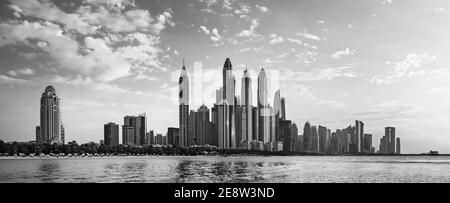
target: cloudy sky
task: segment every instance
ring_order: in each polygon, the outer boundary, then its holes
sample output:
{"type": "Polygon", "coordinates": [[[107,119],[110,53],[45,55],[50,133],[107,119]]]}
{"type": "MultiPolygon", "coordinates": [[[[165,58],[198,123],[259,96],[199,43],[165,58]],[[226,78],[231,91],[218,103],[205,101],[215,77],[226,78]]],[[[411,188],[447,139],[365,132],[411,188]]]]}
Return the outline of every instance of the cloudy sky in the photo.
{"type": "Polygon", "coordinates": [[[124,115],[147,113],[149,128],[165,134],[167,127],[178,126],[177,85],[182,61],[184,57],[192,81],[196,81],[191,106],[196,109],[202,102],[211,107],[215,99],[215,91],[221,84],[221,69],[226,58],[231,57],[239,88],[243,69],[248,68],[255,84],[259,68],[264,67],[275,82],[279,81],[282,96],[287,98],[287,116],[302,128],[305,121],[326,126],[333,130],[353,124],[355,119],[363,120],[366,132],[374,134],[374,144],[377,148],[385,126],[395,126],[402,141],[402,153],[418,153],[433,150],[450,153],[450,1],[446,0],[338,0],[284,0],[280,1],[258,0],[241,1],[235,0],[129,0],[82,0],[78,1],[58,0],[3,0],[0,6],[0,139],[8,141],[33,141],[35,127],[39,122],[39,98],[48,83],[53,85],[62,100],[62,117],[66,127],[67,139],[80,142],[99,141],[103,135],[103,124],[111,121],[122,124],[124,115]],[[204,70],[199,73],[199,63],[193,71],[195,62],[200,62],[204,70]]]}

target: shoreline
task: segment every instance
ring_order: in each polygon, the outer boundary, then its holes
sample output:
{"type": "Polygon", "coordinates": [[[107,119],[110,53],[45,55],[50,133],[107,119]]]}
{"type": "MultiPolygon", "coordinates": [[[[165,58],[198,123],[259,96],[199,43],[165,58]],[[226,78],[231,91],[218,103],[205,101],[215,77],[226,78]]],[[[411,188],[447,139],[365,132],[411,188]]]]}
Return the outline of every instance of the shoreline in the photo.
{"type": "Polygon", "coordinates": [[[292,157],[437,157],[441,157],[450,156],[450,154],[441,154],[437,155],[423,154],[411,154],[389,155],[374,154],[358,155],[323,155],[313,154],[291,155],[268,155],[246,154],[234,154],[226,155],[215,154],[211,155],[120,155],[86,156],[49,156],[51,155],[45,156],[0,156],[0,160],[40,160],[63,159],[76,159],[109,158],[127,158],[131,159],[136,158],[143,158],[166,157],[281,157],[285,156],[292,157]]]}

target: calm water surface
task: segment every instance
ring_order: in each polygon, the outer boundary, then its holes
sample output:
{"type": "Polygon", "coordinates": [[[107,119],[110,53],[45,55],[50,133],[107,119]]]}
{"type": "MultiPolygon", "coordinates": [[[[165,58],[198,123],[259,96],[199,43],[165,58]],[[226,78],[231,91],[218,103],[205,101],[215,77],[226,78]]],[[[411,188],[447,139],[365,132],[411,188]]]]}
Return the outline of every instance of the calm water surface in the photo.
{"type": "Polygon", "coordinates": [[[10,159],[0,158],[0,182],[147,182],[162,182],[166,183],[179,182],[284,182],[450,182],[450,157],[343,157],[295,156],[281,157],[277,156],[271,157],[255,157],[245,156],[241,157],[198,156],[194,157],[115,157],[81,158],[37,159],[10,159]]]}

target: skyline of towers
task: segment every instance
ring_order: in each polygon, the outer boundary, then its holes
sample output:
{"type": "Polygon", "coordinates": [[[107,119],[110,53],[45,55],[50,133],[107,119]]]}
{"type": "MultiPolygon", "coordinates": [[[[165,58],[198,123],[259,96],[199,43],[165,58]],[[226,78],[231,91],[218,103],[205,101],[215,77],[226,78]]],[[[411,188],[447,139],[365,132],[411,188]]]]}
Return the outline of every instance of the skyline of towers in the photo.
{"type": "MultiPolygon", "coordinates": [[[[204,104],[197,111],[193,110],[189,110],[189,100],[183,99],[182,92],[188,90],[187,73],[184,63],[179,83],[180,99],[180,139],[183,137],[182,128],[187,128],[187,141],[181,146],[185,147],[200,144],[216,144],[219,148],[226,149],[250,149],[252,145],[251,141],[262,142],[257,146],[263,146],[269,142],[273,147],[276,142],[282,142],[283,138],[281,134],[280,122],[286,119],[285,98],[281,97],[280,90],[277,90],[274,96],[274,107],[270,106],[269,99],[269,95],[268,80],[266,72],[263,67],[258,75],[257,103],[256,107],[252,105],[252,98],[253,94],[252,81],[249,71],[245,70],[243,72],[240,95],[236,95],[236,79],[233,73],[233,68],[231,60],[227,58],[224,63],[222,71],[222,86],[216,90],[216,97],[214,105],[211,109],[210,118],[202,119],[205,132],[212,132],[205,137],[199,133],[199,115],[200,109],[204,109],[205,113],[210,111],[204,104]],[[182,122],[187,117],[188,122],[182,122]]],[[[299,135],[294,135],[291,137],[296,137],[299,135]]]]}
{"type": "Polygon", "coordinates": [[[56,143],[59,144],[64,143],[65,136],[64,127],[61,118],[60,99],[57,95],[55,88],[52,86],[47,86],[41,96],[40,103],[40,125],[36,127],[36,142],[40,144],[44,143],[48,144],[52,144],[56,143]]]}
{"type": "MultiPolygon", "coordinates": [[[[223,86],[216,90],[216,102],[210,112],[205,104],[201,105],[197,111],[189,109],[189,79],[184,60],[178,84],[179,94],[179,123],[178,134],[174,128],[169,128],[165,140],[166,144],[183,147],[189,147],[195,145],[214,145],[224,149],[254,149],[254,145],[258,149],[282,149],[291,151],[298,150],[318,153],[366,153],[375,152],[372,148],[372,134],[364,134],[364,122],[355,120],[355,126],[350,126],[345,129],[339,129],[332,133],[330,129],[323,126],[310,126],[309,121],[305,123],[303,136],[298,134],[298,129],[295,123],[286,119],[286,98],[281,96],[281,92],[278,88],[274,93],[272,107],[269,101],[269,93],[267,73],[264,68],[259,71],[257,82],[257,106],[252,106],[252,79],[248,70],[244,70],[242,78],[241,95],[235,95],[236,81],[233,71],[231,60],[226,58],[223,69],[223,86]]],[[[125,116],[122,131],[122,144],[130,146],[143,146],[151,144],[156,137],[150,138],[147,129],[147,122],[145,114],[137,116],[125,116]]],[[[400,150],[400,141],[396,142],[395,129],[391,132],[386,128],[387,138],[382,140],[385,144],[383,150],[394,153],[400,150]]],[[[105,144],[111,145],[111,132],[105,126],[105,144]]],[[[64,128],[62,123],[59,127],[59,140],[64,140],[64,128]]],[[[39,138],[42,133],[42,126],[36,126],[36,137],[39,138]]],[[[53,87],[49,86],[47,92],[55,92],[53,87]]],[[[59,111],[59,98],[55,98],[56,103],[59,111]]],[[[60,118],[60,114],[54,117],[60,118]]]]}

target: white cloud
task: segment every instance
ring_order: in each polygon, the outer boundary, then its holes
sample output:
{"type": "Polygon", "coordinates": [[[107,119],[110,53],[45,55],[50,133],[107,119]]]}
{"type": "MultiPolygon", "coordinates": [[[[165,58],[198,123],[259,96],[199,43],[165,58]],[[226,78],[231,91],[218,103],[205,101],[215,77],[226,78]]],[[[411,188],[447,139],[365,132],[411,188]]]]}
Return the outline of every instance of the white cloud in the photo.
{"type": "Polygon", "coordinates": [[[332,54],[331,57],[335,59],[340,59],[344,56],[351,56],[355,54],[356,50],[352,50],[348,48],[344,49],[346,50],[340,50],[332,54]]]}
{"type": "Polygon", "coordinates": [[[219,34],[217,29],[215,28],[213,28],[211,32],[212,35],[211,38],[214,42],[220,41],[222,38],[219,34]]]}
{"type": "Polygon", "coordinates": [[[440,8],[426,9],[427,14],[428,13],[436,14],[440,14],[449,13],[450,11],[450,9],[442,7],[438,7],[440,8]]]}
{"type": "Polygon", "coordinates": [[[294,43],[298,45],[302,45],[303,43],[301,40],[292,38],[287,38],[288,41],[294,43]]]}
{"type": "Polygon", "coordinates": [[[209,29],[204,26],[200,26],[200,28],[205,34],[210,35],[210,39],[214,42],[216,43],[215,46],[219,46],[224,45],[224,42],[222,42],[222,37],[219,33],[219,32],[217,28],[209,29]]]}
{"type": "Polygon", "coordinates": [[[434,56],[430,56],[426,54],[421,54],[409,53],[404,60],[398,62],[393,65],[392,69],[385,74],[379,74],[373,77],[371,80],[372,83],[381,84],[388,84],[397,82],[401,80],[401,78],[406,77],[414,76],[423,71],[422,67],[423,65],[432,61],[437,58],[434,56]]]}
{"type": "Polygon", "coordinates": [[[276,44],[284,42],[284,38],[280,36],[278,36],[275,34],[271,34],[270,37],[271,39],[269,43],[272,44],[276,44]]]}
{"type": "Polygon", "coordinates": [[[266,13],[270,12],[270,11],[267,7],[258,5],[256,5],[256,9],[257,7],[261,12],[266,13]]]}
{"type": "Polygon", "coordinates": [[[251,22],[250,28],[246,30],[244,30],[237,34],[237,36],[242,37],[259,37],[261,36],[254,31],[258,28],[259,24],[259,20],[257,19],[253,19],[251,22]]]}
{"type": "Polygon", "coordinates": [[[30,82],[29,80],[21,79],[20,79],[9,77],[5,75],[0,75],[0,85],[3,86],[14,87],[18,85],[20,85],[29,84],[30,82]]]}
{"type": "Polygon", "coordinates": [[[222,7],[227,10],[231,10],[232,8],[233,3],[232,0],[224,0],[222,7]]]}
{"type": "Polygon", "coordinates": [[[343,108],[348,107],[342,102],[334,100],[330,100],[318,98],[314,95],[314,89],[311,87],[298,84],[294,84],[296,85],[290,85],[291,88],[286,91],[290,91],[290,95],[299,98],[303,98],[298,102],[303,103],[310,105],[324,105],[333,106],[339,108],[343,108]]]}
{"type": "Polygon", "coordinates": [[[245,48],[235,51],[235,53],[241,53],[246,52],[251,50],[251,48],[247,48],[249,47],[245,48]]]}
{"type": "Polygon", "coordinates": [[[147,75],[141,72],[134,78],[137,80],[146,80],[152,82],[160,81],[160,79],[159,78],[147,75]]]}
{"type": "Polygon", "coordinates": [[[332,80],[336,78],[353,78],[358,76],[356,72],[352,71],[352,70],[355,65],[356,64],[351,64],[353,65],[344,66],[333,68],[314,68],[310,71],[308,72],[298,71],[294,71],[290,69],[281,69],[283,70],[280,75],[282,76],[281,80],[311,82],[328,80],[332,80]]]}
{"type": "Polygon", "coordinates": [[[392,3],[392,0],[383,0],[382,3],[384,5],[392,3]]]}
{"type": "Polygon", "coordinates": [[[48,54],[59,69],[69,69],[102,81],[111,81],[129,75],[132,71],[155,68],[165,72],[158,57],[161,51],[158,47],[160,41],[159,36],[161,31],[165,29],[166,25],[175,26],[172,20],[172,10],[168,9],[153,18],[148,10],[138,9],[133,1],[123,0],[106,1],[94,0],[84,0],[80,7],[70,12],[55,5],[50,1],[22,0],[12,0],[11,9],[26,16],[33,17],[29,20],[15,20],[5,21],[0,24],[0,46],[20,44],[35,48],[48,54]]]}
{"type": "Polygon", "coordinates": [[[431,76],[434,78],[440,79],[445,78],[450,78],[450,68],[441,68],[434,70],[430,71],[431,76]]]}
{"type": "Polygon", "coordinates": [[[367,120],[385,120],[394,121],[408,119],[417,119],[417,118],[429,116],[424,110],[423,106],[420,106],[415,104],[407,103],[394,100],[396,101],[389,101],[361,109],[356,110],[349,113],[354,117],[356,117],[367,120]]]}
{"type": "Polygon", "coordinates": [[[23,75],[30,76],[35,74],[34,70],[33,70],[29,68],[25,68],[25,69],[12,70],[7,72],[7,74],[11,76],[16,77],[19,75],[23,75]]]}
{"type": "Polygon", "coordinates": [[[296,34],[306,39],[314,40],[316,41],[320,41],[321,39],[321,38],[315,35],[309,33],[303,32],[305,33],[298,33],[296,34]]]}
{"type": "Polygon", "coordinates": [[[282,53],[270,58],[266,58],[264,61],[264,64],[271,64],[278,63],[282,63],[282,60],[280,59],[283,59],[290,55],[292,53],[290,52],[285,52],[283,53],[282,53]]]}
{"type": "MultiPolygon", "coordinates": [[[[297,59],[293,62],[296,63],[302,63],[308,66],[310,65],[318,59],[318,54],[316,51],[312,50],[310,50],[306,49],[297,54],[296,57],[297,59]]],[[[307,46],[306,46],[307,48],[309,47],[307,46]]],[[[303,45],[305,45],[304,43],[303,45]]]]}
{"type": "Polygon", "coordinates": [[[200,28],[205,34],[209,35],[210,34],[210,30],[204,26],[200,26],[200,28]]]}
{"type": "Polygon", "coordinates": [[[233,12],[241,18],[248,18],[248,14],[250,13],[250,7],[247,5],[243,3],[239,3],[238,6],[238,8],[233,12]]]}
{"type": "Polygon", "coordinates": [[[427,94],[431,94],[440,95],[444,93],[450,92],[450,87],[445,86],[443,87],[438,87],[434,88],[427,92],[427,94]]]}

